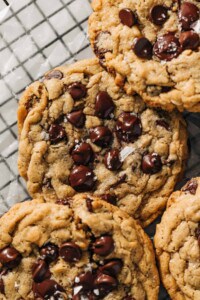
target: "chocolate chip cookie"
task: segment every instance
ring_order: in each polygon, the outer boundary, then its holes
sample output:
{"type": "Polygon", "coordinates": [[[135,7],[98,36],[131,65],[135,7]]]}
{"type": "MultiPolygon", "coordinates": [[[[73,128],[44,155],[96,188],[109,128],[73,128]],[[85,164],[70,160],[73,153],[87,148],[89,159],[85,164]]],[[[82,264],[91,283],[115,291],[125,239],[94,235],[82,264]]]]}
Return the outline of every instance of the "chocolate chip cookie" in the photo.
{"type": "Polygon", "coordinates": [[[143,300],[147,299],[152,300],[158,299],[159,281],[153,250],[151,242],[140,226],[130,217],[119,209],[94,197],[81,194],[58,204],[50,203],[41,203],[35,200],[15,205],[11,210],[0,219],[0,300],[12,300],[21,299],[28,300],[37,299],[60,300],[64,299],[81,300],[98,300],[102,299],[111,300],[143,300]]]}
{"type": "Polygon", "coordinates": [[[89,33],[93,49],[101,64],[110,72],[116,74],[116,82],[125,88],[128,94],[139,93],[148,104],[155,107],[156,106],[169,110],[177,108],[181,111],[185,109],[195,112],[200,111],[200,54],[199,52],[200,40],[199,36],[200,32],[200,5],[199,1],[190,0],[192,1],[134,0],[130,1],[124,0],[93,0],[92,5],[94,11],[89,20],[89,33]]]}
{"type": "Polygon", "coordinates": [[[188,299],[195,300],[200,299],[200,220],[200,178],[193,178],[181,190],[173,193],[169,200],[167,209],[162,218],[161,223],[157,227],[155,238],[155,243],[157,255],[159,260],[161,277],[164,284],[172,300],[177,300],[188,299]]]}
{"type": "Polygon", "coordinates": [[[144,227],[154,220],[163,209],[169,196],[173,190],[179,176],[182,172],[187,150],[186,144],[187,140],[184,120],[179,113],[174,112],[170,114],[158,109],[147,108],[139,95],[129,96],[120,87],[115,84],[114,78],[100,67],[97,58],[76,63],[70,67],[64,66],[51,71],[45,75],[42,81],[33,83],[24,93],[19,103],[18,120],[20,137],[19,142],[19,172],[27,181],[28,189],[31,195],[36,198],[42,194],[46,201],[56,202],[58,198],[62,200],[72,196],[78,192],[89,192],[100,196],[105,200],[120,207],[139,220],[144,227]]]}

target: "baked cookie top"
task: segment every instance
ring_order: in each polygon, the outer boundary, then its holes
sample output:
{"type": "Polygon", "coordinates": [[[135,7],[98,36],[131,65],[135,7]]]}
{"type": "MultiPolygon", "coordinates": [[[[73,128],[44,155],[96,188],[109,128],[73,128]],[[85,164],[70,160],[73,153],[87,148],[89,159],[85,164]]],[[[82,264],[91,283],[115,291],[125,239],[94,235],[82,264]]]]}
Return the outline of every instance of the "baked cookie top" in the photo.
{"type": "Polygon", "coordinates": [[[176,107],[181,111],[184,109],[195,112],[200,111],[200,63],[199,42],[200,24],[199,15],[200,2],[192,0],[187,1],[159,0],[93,0],[92,5],[94,11],[89,20],[89,32],[91,43],[95,53],[100,60],[101,64],[106,67],[108,71],[116,74],[116,82],[125,88],[128,93],[138,92],[146,102],[152,106],[158,106],[168,110],[172,110],[176,107]]]}
{"type": "Polygon", "coordinates": [[[60,300],[64,299],[81,300],[96,300],[100,299],[113,300],[140,300],[145,299],[154,300],[158,299],[159,281],[152,245],[150,240],[136,221],[117,208],[92,196],[78,194],[72,199],[59,204],[49,203],[42,203],[38,200],[30,201],[16,205],[0,219],[0,300],[10,300],[23,299],[27,300],[36,299],[60,300]]]}
{"type": "Polygon", "coordinates": [[[69,67],[65,66],[51,71],[45,75],[43,81],[33,83],[24,93],[19,103],[18,117],[19,131],[19,158],[18,162],[20,174],[26,179],[29,192],[35,198],[42,194],[46,201],[55,201],[72,196],[77,192],[91,192],[120,207],[139,220],[145,226],[155,219],[165,206],[167,200],[183,168],[187,150],[185,124],[180,114],[175,112],[169,114],[160,110],[147,108],[140,97],[127,95],[115,83],[114,78],[102,69],[95,58],[77,63],[69,67]]]}
{"type": "Polygon", "coordinates": [[[193,178],[181,190],[173,193],[169,200],[168,207],[162,218],[161,223],[157,227],[155,238],[155,244],[157,256],[159,260],[160,270],[162,280],[172,300],[178,300],[187,299],[196,300],[200,299],[200,178],[193,178]]]}

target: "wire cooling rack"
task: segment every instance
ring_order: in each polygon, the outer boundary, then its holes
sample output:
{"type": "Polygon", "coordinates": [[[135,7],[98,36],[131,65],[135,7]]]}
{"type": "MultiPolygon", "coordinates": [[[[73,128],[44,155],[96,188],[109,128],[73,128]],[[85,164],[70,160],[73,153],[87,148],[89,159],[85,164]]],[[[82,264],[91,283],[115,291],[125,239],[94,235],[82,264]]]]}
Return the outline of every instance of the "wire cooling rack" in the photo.
{"type": "MultiPolygon", "coordinates": [[[[62,64],[72,62],[79,59],[88,58],[93,55],[90,49],[87,37],[87,19],[91,12],[90,4],[90,0],[0,0],[0,215],[6,211],[15,203],[29,198],[24,182],[18,175],[17,166],[17,151],[18,147],[17,136],[17,128],[16,113],[18,100],[22,92],[29,83],[41,77],[44,72],[52,68],[62,64]]],[[[177,186],[178,189],[184,184],[186,180],[192,177],[200,175],[200,114],[185,113],[185,118],[188,124],[190,156],[184,178],[177,186]]],[[[169,299],[165,290],[161,286],[160,300],[169,299]]],[[[148,234],[153,238],[156,222],[147,229],[148,234]]]]}

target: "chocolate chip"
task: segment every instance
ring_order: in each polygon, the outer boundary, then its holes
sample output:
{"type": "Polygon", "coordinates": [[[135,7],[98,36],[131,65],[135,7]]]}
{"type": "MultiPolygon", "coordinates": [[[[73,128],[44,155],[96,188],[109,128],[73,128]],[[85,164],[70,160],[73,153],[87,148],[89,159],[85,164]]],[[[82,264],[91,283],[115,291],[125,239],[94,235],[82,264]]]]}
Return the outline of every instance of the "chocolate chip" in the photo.
{"type": "Polygon", "coordinates": [[[132,142],[138,138],[141,135],[142,131],[142,127],[140,119],[136,114],[124,112],[125,113],[121,113],[116,123],[116,132],[118,139],[119,139],[126,142],[132,142]]]}
{"type": "Polygon", "coordinates": [[[147,174],[154,174],[160,172],[162,168],[162,164],[160,156],[156,153],[152,153],[150,154],[144,155],[142,159],[142,163],[141,168],[142,166],[142,171],[147,174]]]}
{"type": "Polygon", "coordinates": [[[114,248],[114,241],[112,237],[108,235],[104,235],[96,239],[92,246],[92,249],[95,254],[103,256],[106,256],[113,252],[114,248]]]}
{"type": "Polygon", "coordinates": [[[70,185],[77,191],[80,192],[84,192],[92,190],[95,184],[95,176],[92,170],[88,167],[82,165],[75,167],[71,172],[71,173],[69,177],[69,181],[70,185]]]}
{"type": "Polygon", "coordinates": [[[160,126],[164,128],[169,131],[170,128],[168,123],[164,120],[156,120],[156,125],[160,126]]]}
{"type": "Polygon", "coordinates": [[[36,282],[41,282],[45,280],[45,279],[49,279],[51,276],[51,272],[50,274],[49,268],[47,264],[44,260],[40,259],[38,261],[33,264],[32,273],[33,280],[36,282]]]}
{"type": "Polygon", "coordinates": [[[100,126],[90,129],[89,135],[92,142],[97,145],[101,147],[106,147],[111,143],[112,139],[112,134],[108,127],[104,126],[100,126]]]}
{"type": "Polygon", "coordinates": [[[57,260],[59,253],[58,248],[55,244],[49,243],[45,244],[40,250],[40,254],[42,258],[43,259],[48,263],[50,263],[57,260]]]}
{"type": "Polygon", "coordinates": [[[53,143],[57,143],[63,140],[64,139],[66,139],[66,134],[65,130],[61,125],[57,124],[52,124],[49,129],[49,137],[51,142],[53,143]]]}
{"type": "Polygon", "coordinates": [[[123,264],[121,260],[119,259],[114,259],[108,262],[104,265],[100,267],[99,268],[99,269],[101,272],[102,273],[110,275],[114,277],[117,277],[121,271],[123,266],[123,264]]]}
{"type": "Polygon", "coordinates": [[[95,108],[95,115],[101,118],[106,119],[110,117],[110,116],[113,112],[115,108],[115,106],[112,99],[107,92],[103,91],[102,91],[98,93],[96,97],[95,108]]]}
{"type": "Polygon", "coordinates": [[[70,85],[69,85],[67,89],[69,93],[73,99],[74,100],[80,100],[80,99],[85,97],[87,93],[87,91],[86,86],[80,83],[80,82],[76,82],[74,83],[70,85]]]}
{"type": "Polygon", "coordinates": [[[68,121],[74,126],[78,128],[82,128],[84,126],[86,118],[85,115],[82,110],[77,110],[79,111],[70,112],[72,113],[67,114],[67,116],[66,116],[68,121]]]}
{"type": "Polygon", "coordinates": [[[108,194],[105,194],[101,195],[101,198],[107,202],[113,205],[116,205],[117,203],[117,197],[114,195],[108,194]]]}
{"type": "Polygon", "coordinates": [[[158,25],[163,25],[166,21],[168,18],[168,8],[166,6],[160,5],[156,5],[152,7],[150,11],[150,19],[154,24],[160,26],[158,25]]]}
{"type": "Polygon", "coordinates": [[[60,248],[59,253],[62,259],[69,263],[76,262],[80,260],[82,256],[82,252],[79,246],[77,245],[73,242],[67,242],[63,244],[62,244],[60,248]]]}
{"type": "Polygon", "coordinates": [[[82,291],[88,291],[93,289],[94,287],[94,282],[95,276],[89,271],[86,272],[81,274],[75,278],[75,286],[80,286],[82,287],[82,291]],[[77,284],[76,282],[77,280],[77,284]]]}
{"type": "Polygon", "coordinates": [[[198,239],[199,247],[200,245],[200,224],[199,222],[198,226],[195,231],[196,238],[198,239]]]}
{"type": "Polygon", "coordinates": [[[97,57],[101,59],[101,60],[105,59],[105,54],[108,52],[112,52],[112,46],[111,33],[108,31],[102,31],[98,33],[95,39],[94,46],[94,51],[97,57]]]}
{"type": "Polygon", "coordinates": [[[137,17],[135,13],[130,9],[126,8],[119,10],[119,17],[121,21],[122,24],[127,26],[130,27],[131,27],[137,23],[137,17]]]}
{"type": "Polygon", "coordinates": [[[20,264],[22,257],[21,255],[15,248],[11,247],[7,247],[0,251],[0,263],[5,267],[9,269],[12,269],[16,267],[20,264]]]}
{"type": "Polygon", "coordinates": [[[196,179],[193,179],[189,181],[182,189],[184,192],[188,192],[193,195],[197,194],[196,193],[196,191],[198,187],[198,183],[196,179]]]}
{"type": "Polygon", "coordinates": [[[198,34],[196,32],[192,31],[187,31],[180,34],[180,36],[179,41],[181,45],[184,50],[186,49],[190,49],[195,50],[197,49],[200,43],[200,39],[198,34]]]}
{"type": "Polygon", "coordinates": [[[173,33],[169,33],[159,37],[158,38],[153,48],[153,51],[154,55],[158,57],[159,59],[169,61],[178,56],[181,52],[181,47],[178,39],[173,33]]]}
{"type": "Polygon", "coordinates": [[[200,12],[198,7],[194,4],[189,2],[183,2],[180,8],[179,15],[179,19],[183,30],[187,30],[191,28],[191,25],[199,19],[199,12],[200,12]]]}
{"type": "Polygon", "coordinates": [[[103,274],[99,273],[94,283],[95,287],[95,288],[99,290],[99,296],[101,297],[105,297],[107,295],[118,286],[118,282],[116,278],[113,277],[106,274],[103,274]]]}
{"type": "Polygon", "coordinates": [[[134,41],[133,50],[137,57],[144,59],[151,59],[152,57],[152,51],[153,47],[151,43],[148,39],[144,37],[139,37],[141,38],[136,38],[134,41]]]}
{"type": "Polygon", "coordinates": [[[120,161],[119,154],[119,150],[117,149],[112,149],[112,150],[106,153],[104,160],[104,162],[106,166],[109,170],[115,171],[120,169],[122,165],[122,162],[120,161]]]}
{"type": "Polygon", "coordinates": [[[81,143],[76,145],[72,152],[72,158],[75,163],[78,164],[86,165],[93,160],[94,156],[94,153],[89,143],[83,142],[81,143]]]}
{"type": "Polygon", "coordinates": [[[40,283],[33,283],[33,289],[34,297],[37,299],[51,299],[58,300],[62,297],[61,296],[64,291],[64,290],[55,280],[47,279],[40,283]]]}
{"type": "Polygon", "coordinates": [[[93,200],[89,198],[86,198],[86,204],[89,212],[93,212],[93,208],[92,204],[93,200]]]}
{"type": "Polygon", "coordinates": [[[57,70],[53,70],[51,71],[47,74],[45,75],[45,79],[49,80],[53,78],[55,78],[61,80],[63,77],[63,73],[61,71],[57,70]]]}

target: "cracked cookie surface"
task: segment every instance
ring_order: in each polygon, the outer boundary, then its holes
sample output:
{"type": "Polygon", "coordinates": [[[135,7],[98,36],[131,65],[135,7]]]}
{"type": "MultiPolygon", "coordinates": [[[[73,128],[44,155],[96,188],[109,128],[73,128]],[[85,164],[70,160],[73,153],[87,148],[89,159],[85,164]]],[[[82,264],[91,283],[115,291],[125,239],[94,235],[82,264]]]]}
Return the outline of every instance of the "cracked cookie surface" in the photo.
{"type": "Polygon", "coordinates": [[[161,223],[157,225],[156,234],[154,239],[155,243],[156,251],[159,262],[161,278],[172,300],[190,300],[188,299],[195,300],[200,299],[200,219],[200,178],[193,178],[181,190],[173,193],[169,200],[167,209],[162,218],[161,223]]]}
{"type": "Polygon", "coordinates": [[[155,259],[151,242],[138,223],[121,210],[95,197],[80,194],[59,204],[49,203],[44,203],[40,200],[33,200],[18,204],[11,208],[0,220],[0,300],[22,300],[43,299],[62,300],[66,299],[79,300],[99,300],[103,299],[108,300],[142,300],[146,299],[153,300],[158,299],[159,283],[158,273],[156,268],[155,259]]]}
{"type": "Polygon", "coordinates": [[[89,19],[89,33],[92,46],[95,53],[100,60],[101,64],[106,67],[108,71],[116,74],[116,82],[120,85],[124,87],[127,93],[131,94],[135,92],[140,94],[148,105],[161,107],[168,110],[172,110],[176,107],[181,111],[185,109],[195,112],[200,111],[200,63],[199,40],[200,29],[199,11],[200,5],[199,1],[143,0],[93,0],[92,5],[94,12],[89,19]]]}
{"type": "Polygon", "coordinates": [[[187,141],[185,125],[181,115],[176,112],[170,113],[146,107],[139,95],[132,96],[125,94],[121,88],[115,84],[114,78],[102,69],[95,58],[77,63],[69,67],[65,66],[51,71],[45,75],[42,82],[35,82],[26,90],[19,103],[18,117],[19,133],[19,155],[18,164],[20,174],[26,179],[29,192],[35,198],[41,195],[48,201],[55,202],[59,199],[65,199],[79,192],[93,193],[118,206],[136,218],[145,226],[152,222],[164,208],[167,200],[183,170],[187,149],[187,141]]]}

